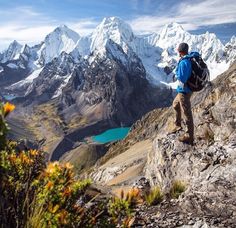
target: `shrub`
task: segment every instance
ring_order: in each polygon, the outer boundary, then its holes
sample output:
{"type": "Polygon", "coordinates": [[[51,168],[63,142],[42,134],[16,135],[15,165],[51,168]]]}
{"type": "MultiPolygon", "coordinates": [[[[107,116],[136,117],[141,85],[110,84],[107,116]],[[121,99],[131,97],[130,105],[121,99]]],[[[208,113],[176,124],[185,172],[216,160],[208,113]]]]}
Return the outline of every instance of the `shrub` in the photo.
{"type": "Polygon", "coordinates": [[[19,151],[17,149],[17,143],[13,142],[7,142],[5,149],[0,151],[0,198],[1,196],[0,205],[0,220],[5,220],[12,223],[13,228],[15,223],[19,226],[23,225],[24,221],[26,220],[29,213],[29,203],[34,199],[35,190],[31,184],[39,175],[45,166],[44,153],[41,153],[35,150],[19,151]]]}
{"type": "Polygon", "coordinates": [[[75,177],[72,166],[68,163],[63,163],[55,162],[47,164],[45,153],[43,151],[28,149],[24,149],[15,142],[6,139],[8,128],[5,118],[10,112],[14,110],[15,106],[8,103],[4,105],[0,104],[0,221],[1,227],[28,227],[32,228],[40,227],[44,228],[63,227],[129,227],[132,222],[132,209],[138,203],[140,196],[138,189],[132,189],[125,197],[123,193],[121,198],[114,197],[108,201],[108,199],[102,199],[102,201],[97,201],[96,196],[93,198],[86,193],[87,188],[91,185],[91,180],[79,180],[75,177]]]}
{"type": "Polygon", "coordinates": [[[149,206],[153,205],[157,205],[158,204],[162,201],[164,196],[162,192],[161,191],[160,187],[153,187],[155,188],[151,189],[149,193],[145,195],[145,200],[149,206]]]}
{"type": "Polygon", "coordinates": [[[132,211],[130,203],[128,200],[119,198],[118,197],[115,197],[111,198],[108,204],[108,212],[112,219],[112,223],[117,225],[120,227],[129,227],[129,223],[132,219],[132,211]]]}
{"type": "Polygon", "coordinates": [[[129,202],[129,203],[132,208],[136,206],[137,204],[142,202],[141,193],[139,189],[134,187],[133,188],[129,190],[129,191],[126,195],[125,197],[124,197],[124,193],[122,190],[121,194],[121,198],[124,198],[125,198],[125,200],[129,202]]]}
{"type": "Polygon", "coordinates": [[[68,162],[64,164],[57,162],[46,164],[45,153],[41,151],[29,149],[22,150],[16,142],[11,142],[6,139],[8,128],[5,118],[15,107],[8,103],[4,105],[0,104],[0,219],[1,227],[93,227],[97,220],[102,221],[101,215],[103,215],[105,206],[101,204],[96,204],[89,206],[91,199],[84,193],[91,183],[91,180],[77,180],[73,172],[72,167],[68,162]]]}
{"type": "Polygon", "coordinates": [[[121,192],[121,197],[114,197],[109,201],[108,208],[108,212],[112,218],[113,224],[119,225],[121,227],[130,227],[130,226],[133,221],[133,214],[132,216],[133,209],[140,201],[140,190],[137,188],[133,188],[125,195],[123,189],[121,192]]]}
{"type": "Polygon", "coordinates": [[[177,180],[173,182],[172,185],[171,189],[170,190],[170,196],[173,198],[178,198],[186,189],[186,185],[181,181],[177,180]]]}
{"type": "Polygon", "coordinates": [[[33,183],[33,185],[37,190],[35,196],[35,200],[37,203],[37,205],[31,216],[30,221],[34,221],[35,215],[36,217],[41,208],[43,208],[43,212],[41,214],[41,220],[40,222],[42,227],[48,227],[53,226],[57,227],[63,225],[77,225],[81,223],[84,218],[85,210],[79,201],[84,194],[87,187],[91,184],[91,180],[83,180],[79,181],[74,179],[74,174],[72,170],[72,167],[69,163],[63,164],[56,162],[53,163],[49,163],[47,167],[33,183]]]}

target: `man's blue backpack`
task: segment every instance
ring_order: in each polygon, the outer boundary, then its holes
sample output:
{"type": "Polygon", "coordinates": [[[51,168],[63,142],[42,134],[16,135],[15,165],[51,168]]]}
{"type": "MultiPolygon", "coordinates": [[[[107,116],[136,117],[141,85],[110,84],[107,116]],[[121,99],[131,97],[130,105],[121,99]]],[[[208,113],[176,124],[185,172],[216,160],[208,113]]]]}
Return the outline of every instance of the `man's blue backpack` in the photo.
{"type": "Polygon", "coordinates": [[[202,90],[208,83],[210,78],[210,74],[208,68],[206,64],[203,60],[198,52],[192,52],[189,54],[192,67],[192,72],[190,77],[189,78],[186,83],[189,88],[194,92],[202,90]]]}

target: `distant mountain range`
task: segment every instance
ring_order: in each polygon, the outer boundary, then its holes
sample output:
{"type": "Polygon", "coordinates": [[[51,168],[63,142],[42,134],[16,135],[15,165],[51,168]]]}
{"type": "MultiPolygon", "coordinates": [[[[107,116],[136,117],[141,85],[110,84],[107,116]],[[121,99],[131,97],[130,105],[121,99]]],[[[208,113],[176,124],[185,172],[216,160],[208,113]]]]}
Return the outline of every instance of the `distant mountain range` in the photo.
{"type": "Polygon", "coordinates": [[[29,107],[50,102],[56,109],[57,114],[66,126],[75,120],[76,116],[85,119],[87,124],[96,123],[100,121],[106,121],[105,128],[113,126],[130,125],[144,114],[153,109],[170,105],[172,100],[172,92],[168,86],[172,80],[171,73],[178,61],[176,49],[180,42],[188,42],[191,51],[199,51],[210,68],[212,79],[227,69],[236,57],[236,36],[232,37],[229,43],[223,45],[216,35],[207,32],[201,35],[193,35],[187,32],[177,22],[165,25],[159,34],[155,33],[136,36],[129,25],[117,17],[112,17],[104,19],[90,35],[83,37],[64,25],[57,28],[45,37],[44,41],[34,46],[22,45],[16,41],[12,42],[6,51],[0,53],[0,88],[2,94],[14,94],[16,103],[29,107]]]}
{"type": "MultiPolygon", "coordinates": [[[[207,33],[200,35],[192,35],[184,30],[178,23],[172,23],[163,27],[159,34],[153,33],[149,35],[135,36],[131,28],[128,24],[116,17],[110,18],[105,18],[92,34],[83,37],[78,34],[64,25],[57,28],[44,39],[40,44],[30,47],[27,45],[22,45],[15,41],[10,44],[7,50],[0,54],[0,75],[3,81],[6,76],[7,85],[20,82],[9,88],[19,88],[24,85],[24,88],[40,75],[43,68],[55,58],[58,58],[63,52],[69,55],[76,63],[82,59],[92,61],[90,57],[91,54],[104,57],[109,40],[113,41],[121,49],[115,50],[111,48],[112,53],[110,53],[125,64],[124,53],[130,58],[134,52],[140,59],[146,71],[146,78],[153,84],[157,85],[161,82],[169,82],[167,75],[173,68],[178,59],[176,48],[180,42],[186,42],[190,45],[190,50],[199,51],[208,64],[211,72],[211,78],[215,78],[220,73],[226,70],[235,58],[236,54],[236,38],[234,35],[230,41],[224,46],[214,33],[207,33]],[[15,71],[19,71],[21,76],[9,78],[15,71]]],[[[52,97],[58,96],[61,90],[69,80],[70,74],[63,76],[63,85],[58,85],[58,89],[52,97]]]]}

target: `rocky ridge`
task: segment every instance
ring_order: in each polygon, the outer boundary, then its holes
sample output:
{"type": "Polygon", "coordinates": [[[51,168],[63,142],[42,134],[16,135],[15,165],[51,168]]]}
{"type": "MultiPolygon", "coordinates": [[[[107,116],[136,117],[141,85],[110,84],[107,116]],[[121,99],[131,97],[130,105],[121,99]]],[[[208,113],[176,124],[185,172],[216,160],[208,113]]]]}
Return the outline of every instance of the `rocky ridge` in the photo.
{"type": "Polygon", "coordinates": [[[149,182],[151,186],[160,186],[167,195],[172,184],[175,180],[179,180],[185,183],[187,189],[177,200],[169,200],[168,196],[160,205],[149,208],[142,206],[136,211],[137,221],[136,226],[157,227],[234,227],[236,223],[236,196],[235,192],[236,188],[235,182],[236,178],[236,123],[235,113],[236,109],[236,101],[235,97],[236,91],[236,63],[234,63],[229,70],[220,75],[212,84],[203,91],[194,94],[192,98],[193,110],[195,129],[195,142],[194,146],[180,143],[177,138],[181,133],[167,135],[167,133],[173,122],[173,113],[171,109],[155,110],[149,113],[134,125],[127,138],[111,148],[106,155],[106,159],[100,160],[91,176],[96,181],[103,184],[107,184],[114,189],[118,189],[132,187],[135,183],[144,178],[149,182]],[[126,157],[129,151],[129,154],[136,145],[142,149],[137,154],[143,153],[143,157],[140,162],[134,158],[128,165],[120,160],[122,156],[126,157]],[[137,162],[143,164],[143,169],[134,171],[131,175],[124,176],[128,169],[136,166],[137,162]],[[150,145],[142,147],[146,139],[151,140],[151,149],[147,149],[150,145]],[[117,163],[109,162],[113,160],[117,163]]]}

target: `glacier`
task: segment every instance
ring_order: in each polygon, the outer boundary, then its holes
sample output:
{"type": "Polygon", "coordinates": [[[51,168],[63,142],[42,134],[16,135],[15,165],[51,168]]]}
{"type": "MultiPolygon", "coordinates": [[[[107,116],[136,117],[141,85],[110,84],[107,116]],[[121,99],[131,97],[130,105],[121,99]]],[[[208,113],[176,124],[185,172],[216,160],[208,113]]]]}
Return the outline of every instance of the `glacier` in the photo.
{"type": "MultiPolygon", "coordinates": [[[[191,51],[197,51],[201,53],[202,57],[209,67],[211,80],[221,73],[225,71],[236,58],[236,40],[235,36],[225,45],[217,38],[215,34],[207,32],[200,35],[194,35],[184,30],[180,24],[176,23],[171,23],[166,25],[158,32],[154,32],[150,34],[140,35],[135,35],[132,30],[129,24],[117,17],[109,17],[102,20],[92,33],[86,36],[81,36],[77,33],[64,25],[58,27],[45,37],[44,41],[32,47],[27,45],[23,46],[16,41],[13,42],[6,51],[0,54],[0,63],[6,63],[20,65],[15,63],[18,59],[24,67],[26,62],[30,73],[27,77],[14,85],[19,87],[23,85],[28,84],[40,75],[40,71],[54,59],[59,57],[62,53],[66,53],[72,56],[74,63],[78,62],[81,58],[92,63],[96,57],[105,58],[108,52],[117,59],[118,59],[125,65],[127,61],[125,55],[132,59],[134,54],[138,56],[145,68],[147,79],[154,85],[160,86],[164,84],[174,87],[174,83],[171,83],[172,77],[172,72],[176,65],[179,58],[176,50],[179,43],[184,42],[188,43],[191,51]],[[116,48],[110,41],[118,45],[116,48]],[[9,63],[14,60],[14,63],[9,63]]],[[[60,94],[61,90],[70,78],[70,73],[62,80],[62,84],[54,96],[55,97],[60,94]]]]}
{"type": "Polygon", "coordinates": [[[19,87],[24,86],[33,82],[34,79],[38,77],[41,72],[43,68],[41,68],[36,70],[35,70],[26,78],[16,83],[12,84],[9,88],[14,90],[14,89],[19,87]]]}
{"type": "Polygon", "coordinates": [[[59,88],[57,89],[52,97],[52,99],[57,97],[61,95],[62,93],[63,88],[65,88],[69,81],[72,75],[71,73],[70,75],[66,75],[66,76],[62,78],[64,79],[59,88]]]}

